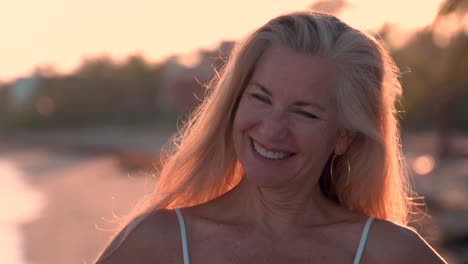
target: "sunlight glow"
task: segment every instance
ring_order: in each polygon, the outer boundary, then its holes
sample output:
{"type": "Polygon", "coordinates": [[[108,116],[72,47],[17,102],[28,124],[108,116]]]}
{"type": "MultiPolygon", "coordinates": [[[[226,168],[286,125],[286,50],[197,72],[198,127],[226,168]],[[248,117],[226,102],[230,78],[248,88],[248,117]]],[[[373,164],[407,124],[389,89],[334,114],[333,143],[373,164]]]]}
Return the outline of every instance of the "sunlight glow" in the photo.
{"type": "MultiPolygon", "coordinates": [[[[124,1],[103,0],[97,1],[91,0],[71,1],[49,0],[35,1],[25,0],[0,1],[0,32],[2,32],[2,47],[0,51],[0,79],[29,75],[40,65],[50,65],[56,68],[57,72],[68,72],[77,67],[85,56],[109,55],[117,60],[133,54],[143,54],[149,61],[158,61],[174,54],[186,54],[201,48],[213,46],[222,40],[238,39],[275,16],[286,12],[305,9],[318,0],[273,1],[267,0],[242,0],[225,2],[217,0],[181,1],[144,0],[124,1]]],[[[402,0],[385,1],[363,0],[346,0],[350,4],[338,15],[345,21],[359,28],[378,30],[386,22],[402,32],[409,32],[428,25],[434,18],[441,0],[410,1],[402,0]]]]}
{"type": "Polygon", "coordinates": [[[52,98],[48,96],[40,96],[36,101],[35,103],[36,111],[41,115],[45,117],[48,117],[52,115],[55,110],[55,104],[52,98]]]}
{"type": "Polygon", "coordinates": [[[25,184],[22,178],[22,172],[11,162],[4,160],[0,160],[0,196],[2,197],[0,200],[0,263],[5,263],[20,264],[27,263],[23,254],[22,249],[24,248],[20,225],[37,218],[43,206],[43,199],[42,195],[25,184]]]}
{"type": "Polygon", "coordinates": [[[422,155],[415,159],[412,165],[413,170],[419,175],[426,175],[433,171],[435,165],[435,161],[433,157],[430,155],[422,155]]]}

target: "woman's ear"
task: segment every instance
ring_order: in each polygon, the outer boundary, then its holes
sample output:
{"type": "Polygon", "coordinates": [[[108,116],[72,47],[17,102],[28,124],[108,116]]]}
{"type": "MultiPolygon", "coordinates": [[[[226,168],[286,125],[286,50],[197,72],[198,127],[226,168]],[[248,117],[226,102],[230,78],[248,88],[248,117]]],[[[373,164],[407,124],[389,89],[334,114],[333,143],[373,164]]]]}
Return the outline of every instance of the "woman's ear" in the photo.
{"type": "Polygon", "coordinates": [[[334,152],[337,155],[341,155],[345,153],[348,148],[351,144],[354,139],[354,133],[352,133],[348,131],[343,130],[340,134],[335,145],[334,152]]]}

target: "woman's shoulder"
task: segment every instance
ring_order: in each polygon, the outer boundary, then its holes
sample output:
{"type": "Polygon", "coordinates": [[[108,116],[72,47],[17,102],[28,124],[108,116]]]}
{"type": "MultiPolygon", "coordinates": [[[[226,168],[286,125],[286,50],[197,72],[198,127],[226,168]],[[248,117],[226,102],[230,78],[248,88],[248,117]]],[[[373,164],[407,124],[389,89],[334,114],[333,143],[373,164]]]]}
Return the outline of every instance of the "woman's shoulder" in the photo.
{"type": "Polygon", "coordinates": [[[408,227],[399,225],[389,221],[377,219],[375,219],[373,223],[367,240],[365,254],[366,255],[362,260],[369,259],[363,262],[376,263],[445,263],[443,260],[421,236],[416,232],[408,227]]]}
{"type": "Polygon", "coordinates": [[[181,257],[180,232],[178,221],[174,211],[161,209],[147,212],[136,217],[125,226],[115,237],[104,250],[96,262],[98,264],[102,264],[111,263],[115,264],[124,263],[159,263],[163,262],[172,263],[176,262],[181,257]]]}

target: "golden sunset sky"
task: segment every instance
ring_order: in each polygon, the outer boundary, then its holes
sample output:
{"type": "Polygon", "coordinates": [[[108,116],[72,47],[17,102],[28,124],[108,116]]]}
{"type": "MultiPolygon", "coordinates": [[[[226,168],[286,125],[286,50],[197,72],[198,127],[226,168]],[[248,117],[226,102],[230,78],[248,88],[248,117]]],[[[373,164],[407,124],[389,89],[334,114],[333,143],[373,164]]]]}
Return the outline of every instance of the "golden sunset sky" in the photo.
{"type": "MultiPolygon", "coordinates": [[[[201,48],[212,48],[220,41],[237,39],[279,14],[289,11],[303,10],[315,0],[238,0],[234,1],[208,0],[187,1],[133,0],[0,0],[0,80],[6,80],[30,74],[36,66],[50,64],[62,73],[72,70],[86,57],[107,54],[119,60],[131,54],[140,53],[151,61],[159,61],[173,54],[187,54],[201,48]]],[[[354,26],[370,30],[377,30],[385,21],[394,25],[403,33],[426,26],[432,21],[442,0],[348,0],[350,6],[340,14],[340,18],[354,26]]]]}

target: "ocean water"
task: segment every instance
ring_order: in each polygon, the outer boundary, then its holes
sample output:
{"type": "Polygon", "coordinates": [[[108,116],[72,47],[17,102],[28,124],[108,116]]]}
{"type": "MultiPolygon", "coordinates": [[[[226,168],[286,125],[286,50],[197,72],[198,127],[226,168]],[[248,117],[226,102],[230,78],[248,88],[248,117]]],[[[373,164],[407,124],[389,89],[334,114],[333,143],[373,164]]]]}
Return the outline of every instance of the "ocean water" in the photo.
{"type": "Polygon", "coordinates": [[[44,196],[36,190],[25,181],[24,175],[20,169],[16,166],[14,162],[4,159],[0,159],[0,263],[19,264],[33,264],[26,259],[23,241],[23,235],[21,229],[21,224],[27,223],[39,217],[44,204],[44,196]]]}

